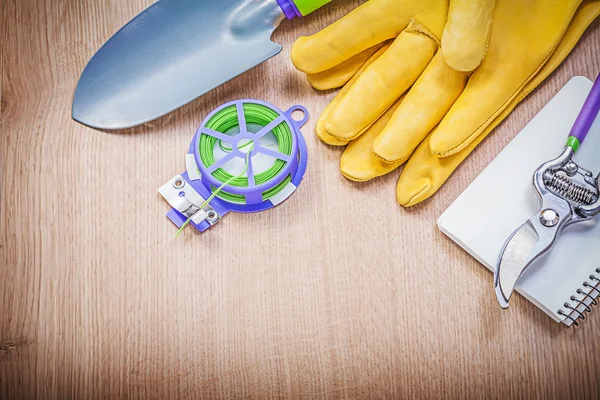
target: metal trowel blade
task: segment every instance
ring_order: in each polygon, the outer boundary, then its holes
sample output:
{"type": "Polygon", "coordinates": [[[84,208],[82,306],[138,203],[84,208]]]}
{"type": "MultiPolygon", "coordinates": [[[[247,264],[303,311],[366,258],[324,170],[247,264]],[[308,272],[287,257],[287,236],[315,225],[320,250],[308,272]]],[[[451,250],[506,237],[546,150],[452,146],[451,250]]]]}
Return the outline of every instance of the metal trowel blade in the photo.
{"type": "Polygon", "coordinates": [[[103,129],[121,129],[136,126],[158,118],[188,103],[198,97],[279,53],[283,47],[270,41],[273,31],[285,17],[275,0],[160,0],[133,19],[110,39],[92,58],[81,75],[74,97],[72,113],[74,119],[88,126],[103,129]]]}

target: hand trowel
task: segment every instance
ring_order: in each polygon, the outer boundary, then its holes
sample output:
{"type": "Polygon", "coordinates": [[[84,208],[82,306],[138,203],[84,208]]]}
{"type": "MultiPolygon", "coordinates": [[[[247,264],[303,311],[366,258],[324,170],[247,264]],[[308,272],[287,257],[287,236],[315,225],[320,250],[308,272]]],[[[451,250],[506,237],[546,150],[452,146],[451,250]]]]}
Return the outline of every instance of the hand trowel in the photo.
{"type": "Polygon", "coordinates": [[[282,50],[282,46],[271,41],[272,33],[283,20],[305,16],[332,0],[159,0],[132,20],[114,35],[92,58],[82,73],[74,95],[72,114],[74,119],[88,126],[101,129],[123,129],[139,125],[163,116],[274,56],[282,50]]]}

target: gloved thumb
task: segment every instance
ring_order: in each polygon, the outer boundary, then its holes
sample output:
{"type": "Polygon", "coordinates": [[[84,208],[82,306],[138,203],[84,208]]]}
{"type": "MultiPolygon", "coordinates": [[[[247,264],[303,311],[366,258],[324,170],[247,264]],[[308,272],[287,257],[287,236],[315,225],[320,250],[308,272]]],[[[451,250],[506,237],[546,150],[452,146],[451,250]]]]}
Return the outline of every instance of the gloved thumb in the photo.
{"type": "Polygon", "coordinates": [[[442,50],[444,58],[448,66],[457,71],[468,72],[475,70],[485,57],[488,42],[491,32],[492,23],[496,0],[451,0],[449,10],[448,20],[442,38],[442,50]]]}

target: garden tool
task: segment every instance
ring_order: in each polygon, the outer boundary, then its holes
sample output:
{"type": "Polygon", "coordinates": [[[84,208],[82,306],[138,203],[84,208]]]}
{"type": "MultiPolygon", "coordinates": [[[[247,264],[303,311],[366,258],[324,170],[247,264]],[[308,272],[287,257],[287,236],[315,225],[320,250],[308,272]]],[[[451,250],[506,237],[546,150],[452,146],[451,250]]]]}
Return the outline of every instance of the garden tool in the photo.
{"type": "Polygon", "coordinates": [[[310,37],[299,39],[293,50],[293,61],[300,70],[308,73],[309,81],[319,89],[329,89],[342,81],[338,76],[351,76],[350,81],[330,105],[317,125],[317,134],[324,142],[334,145],[350,144],[342,156],[341,169],[346,178],[358,181],[368,180],[391,172],[409,159],[398,184],[397,197],[400,205],[411,206],[430,197],[483,138],[509,114],[511,110],[564,60],[585,30],[600,12],[600,1],[559,1],[541,2],[498,0],[493,15],[493,23],[485,57],[480,66],[470,75],[447,66],[439,40],[447,11],[446,2],[418,2],[418,8],[410,1],[372,0],[333,25],[310,37]],[[355,26],[370,26],[370,30],[362,35],[353,34],[355,26]],[[386,124],[376,123],[381,116],[390,117],[386,124]],[[370,52],[374,54],[362,63],[359,59],[370,52]],[[395,30],[398,34],[394,39],[389,33],[395,30]]]}
{"type": "Polygon", "coordinates": [[[282,50],[282,46],[271,41],[271,34],[285,18],[292,19],[305,16],[332,0],[160,0],[137,16],[114,35],[91,59],[81,76],[74,95],[72,114],[74,119],[88,126],[104,129],[120,129],[136,126],[163,116],[274,56],[282,50]]]}
{"type": "Polygon", "coordinates": [[[589,171],[577,164],[573,158],[587,135],[600,110],[600,75],[594,85],[572,129],[564,150],[559,157],[543,164],[534,174],[533,183],[541,201],[541,209],[513,233],[504,244],[496,266],[494,277],[494,284],[498,300],[502,308],[508,308],[508,302],[522,273],[537,259],[548,252],[565,228],[570,225],[590,220],[600,214],[600,174],[596,177],[589,171]]]}
{"type": "Polygon", "coordinates": [[[189,224],[203,232],[212,227],[230,212],[251,213],[272,209],[287,200],[296,190],[304,178],[307,169],[308,151],[300,129],[309,119],[308,110],[299,104],[284,111],[269,103],[252,99],[242,99],[222,105],[207,116],[198,129],[186,155],[186,171],[172,178],[160,188],[159,192],[172,207],[166,217],[179,228],[179,233],[189,224]]]}

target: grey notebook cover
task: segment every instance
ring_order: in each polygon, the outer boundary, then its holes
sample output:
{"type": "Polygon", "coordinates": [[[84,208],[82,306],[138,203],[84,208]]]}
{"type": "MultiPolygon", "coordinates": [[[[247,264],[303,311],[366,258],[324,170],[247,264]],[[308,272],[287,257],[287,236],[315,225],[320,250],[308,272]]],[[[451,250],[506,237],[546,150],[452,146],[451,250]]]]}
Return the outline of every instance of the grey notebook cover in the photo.
{"type": "MultiPolygon", "coordinates": [[[[502,245],[512,232],[526,220],[539,211],[540,204],[532,182],[534,171],[544,162],[557,157],[563,150],[570,130],[592,86],[592,82],[585,77],[574,77],[507,146],[474,181],[438,220],[438,226],[442,231],[490,270],[494,268],[502,245]]],[[[555,320],[570,325],[579,317],[600,293],[598,282],[592,278],[600,278],[600,217],[592,221],[567,227],[550,252],[525,271],[518,284],[517,291],[534,303],[555,320]],[[565,307],[565,303],[576,308],[576,313],[565,307]],[[569,318],[559,314],[559,310],[563,311],[569,318]],[[585,295],[578,294],[579,288],[585,295]]],[[[600,119],[598,117],[576,157],[576,161],[583,167],[597,174],[600,169],[600,119]]],[[[490,274],[489,287],[490,296],[494,296],[493,278],[490,274]]]]}

